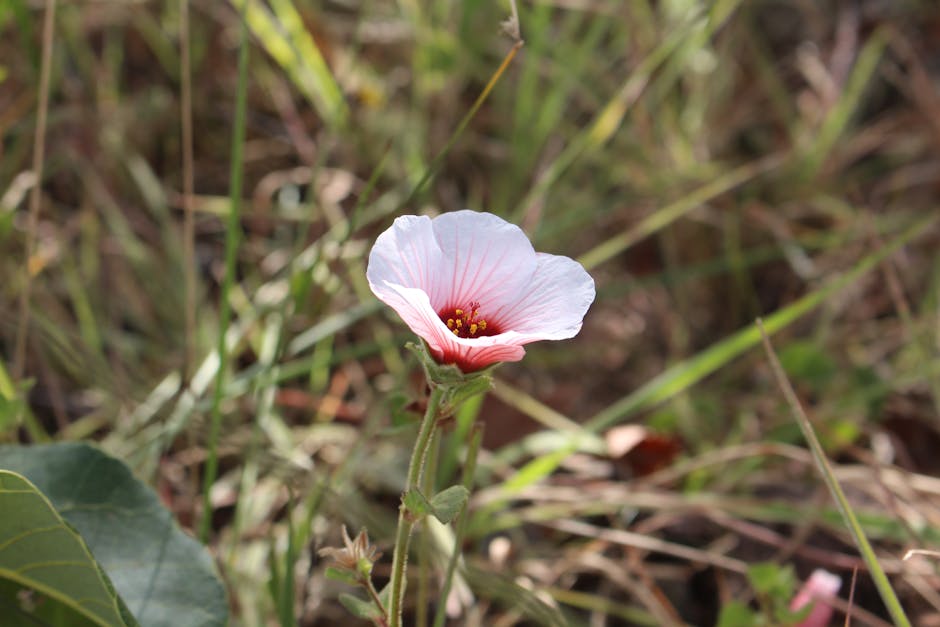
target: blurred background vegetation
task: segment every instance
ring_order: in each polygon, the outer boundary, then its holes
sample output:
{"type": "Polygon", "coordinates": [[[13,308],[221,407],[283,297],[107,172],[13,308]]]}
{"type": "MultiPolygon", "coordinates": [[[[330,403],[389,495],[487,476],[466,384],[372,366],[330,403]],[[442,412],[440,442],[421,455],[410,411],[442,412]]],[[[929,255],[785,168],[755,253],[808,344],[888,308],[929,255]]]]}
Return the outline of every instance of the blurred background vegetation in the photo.
{"type": "MultiPolygon", "coordinates": [[[[540,250],[579,258],[595,277],[599,293],[579,338],[532,346],[525,361],[500,367],[494,391],[460,411],[439,443],[437,485],[457,482],[473,421],[486,426],[451,624],[713,625],[730,606],[773,625],[799,582],[820,566],[843,576],[843,613],[853,568],[863,566],[773,378],[752,322],[763,315],[786,371],[914,624],[940,625],[937,560],[900,560],[906,550],[940,545],[940,227],[940,8],[931,0],[717,0],[532,0],[519,4],[522,47],[498,73],[514,43],[501,24],[511,14],[508,2],[402,0],[247,0],[248,74],[239,239],[232,290],[222,290],[238,77],[240,0],[78,0],[58,3],[52,35],[45,150],[36,223],[29,221],[35,136],[41,105],[44,0],[1,0],[0,5],[0,236],[2,348],[0,435],[5,441],[96,440],[153,485],[184,527],[198,527],[220,323],[227,329],[228,351],[210,544],[230,592],[234,625],[352,625],[315,550],[363,527],[390,554],[400,489],[424,389],[417,363],[401,349],[410,333],[368,290],[363,271],[371,241],[399,214],[485,209],[522,225],[540,250]],[[185,54],[192,60],[191,103],[182,99],[185,54]],[[29,289],[29,335],[23,336],[18,302],[29,289]],[[191,114],[193,159],[185,159],[184,122],[191,114]],[[194,248],[187,248],[186,207],[192,208],[194,248]],[[15,347],[26,336],[25,359],[18,365],[15,347]],[[473,106],[493,78],[496,85],[477,109],[473,106]],[[226,292],[231,321],[219,313],[226,292]]],[[[408,621],[424,625],[435,608],[447,531],[431,527],[417,542],[408,621]]],[[[866,573],[858,573],[851,624],[884,625],[888,617],[866,573]]],[[[389,554],[375,569],[379,585],[388,574],[389,554]]]]}

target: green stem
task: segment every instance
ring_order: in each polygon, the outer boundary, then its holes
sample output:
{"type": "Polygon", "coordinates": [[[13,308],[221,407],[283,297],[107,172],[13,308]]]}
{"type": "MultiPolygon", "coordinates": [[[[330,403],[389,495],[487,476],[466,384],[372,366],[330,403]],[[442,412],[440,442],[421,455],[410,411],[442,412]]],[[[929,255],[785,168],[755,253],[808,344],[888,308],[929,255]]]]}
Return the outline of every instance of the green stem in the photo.
{"type": "MultiPolygon", "coordinates": [[[[393,566],[390,584],[391,588],[389,611],[390,627],[402,627],[402,607],[406,581],[407,559],[411,534],[415,524],[413,516],[402,502],[400,509],[400,513],[393,557],[393,566]]],[[[428,448],[436,424],[440,406],[445,390],[442,386],[432,385],[431,392],[410,461],[405,493],[418,488],[428,448]]]]}
{"type": "MultiPolygon", "coordinates": [[[[422,534],[419,538],[419,572],[414,627],[427,627],[428,621],[428,606],[430,579],[430,539],[427,534],[422,534]]],[[[434,430],[431,435],[423,471],[420,481],[422,485],[421,489],[425,495],[431,495],[435,493],[435,482],[437,475],[438,461],[440,445],[440,430],[434,430]]]]}
{"type": "Polygon", "coordinates": [[[378,622],[378,624],[385,625],[387,624],[387,619],[388,613],[377,592],[370,578],[364,578],[363,584],[369,596],[381,613],[381,618],[378,622]]]}
{"type": "Polygon", "coordinates": [[[397,211],[404,207],[413,205],[417,197],[422,193],[425,186],[436,174],[448,153],[456,143],[504,73],[513,59],[524,44],[521,40],[516,41],[473,104],[469,110],[460,121],[455,131],[444,146],[433,159],[424,172],[421,178],[404,201],[399,206],[397,211]]]}
{"type": "Polygon", "coordinates": [[[207,457],[203,485],[203,507],[199,536],[203,543],[207,542],[210,534],[212,513],[210,493],[218,471],[217,444],[221,430],[221,404],[228,359],[226,338],[231,316],[229,297],[235,274],[236,256],[240,235],[240,214],[242,194],[243,159],[243,147],[245,139],[245,130],[247,94],[248,36],[244,1],[241,11],[241,24],[235,118],[234,122],[230,178],[230,210],[227,222],[225,248],[225,271],[220,296],[220,317],[217,349],[219,360],[211,409],[209,434],[207,444],[207,457]]]}

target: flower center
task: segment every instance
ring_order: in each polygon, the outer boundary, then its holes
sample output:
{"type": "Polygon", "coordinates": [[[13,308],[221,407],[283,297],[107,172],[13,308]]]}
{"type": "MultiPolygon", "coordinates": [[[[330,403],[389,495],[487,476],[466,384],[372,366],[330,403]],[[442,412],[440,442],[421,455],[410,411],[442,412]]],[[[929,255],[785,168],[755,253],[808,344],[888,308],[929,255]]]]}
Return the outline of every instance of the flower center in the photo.
{"type": "Polygon", "coordinates": [[[494,335],[498,333],[492,325],[488,325],[486,320],[479,315],[480,303],[473,301],[464,308],[448,308],[439,313],[441,319],[455,336],[463,338],[473,338],[494,335]]]}

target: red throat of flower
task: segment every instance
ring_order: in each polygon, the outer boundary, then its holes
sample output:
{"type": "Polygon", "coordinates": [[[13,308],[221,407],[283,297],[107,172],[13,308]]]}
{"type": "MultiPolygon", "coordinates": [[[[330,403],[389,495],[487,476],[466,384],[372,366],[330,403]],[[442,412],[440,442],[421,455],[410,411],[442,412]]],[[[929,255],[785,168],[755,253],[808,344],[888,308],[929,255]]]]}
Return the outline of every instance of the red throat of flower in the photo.
{"type": "Polygon", "coordinates": [[[438,313],[440,317],[450,331],[457,337],[470,339],[480,337],[497,335],[499,332],[495,325],[486,321],[480,314],[480,306],[478,302],[472,301],[465,307],[446,307],[438,313]]]}

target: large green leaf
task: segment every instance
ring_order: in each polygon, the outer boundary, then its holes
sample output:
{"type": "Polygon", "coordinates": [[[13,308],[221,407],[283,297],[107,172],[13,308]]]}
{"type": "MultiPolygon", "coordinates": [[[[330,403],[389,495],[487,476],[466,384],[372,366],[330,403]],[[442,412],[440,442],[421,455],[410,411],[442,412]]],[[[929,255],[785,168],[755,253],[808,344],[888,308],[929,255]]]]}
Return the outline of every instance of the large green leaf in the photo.
{"type": "Polygon", "coordinates": [[[130,627],[136,624],[122,610],[120,601],[79,534],[63,520],[46,497],[24,477],[13,472],[0,470],[0,550],[0,579],[6,580],[0,593],[0,600],[4,605],[4,620],[18,621],[20,615],[23,623],[40,618],[39,613],[46,614],[41,618],[48,618],[49,603],[42,603],[31,609],[27,599],[23,604],[15,603],[13,593],[17,586],[35,591],[61,607],[52,611],[60,618],[70,612],[69,625],[87,624],[108,627],[130,627]]]}
{"type": "Polygon", "coordinates": [[[207,627],[225,624],[228,615],[224,589],[216,574],[211,558],[199,543],[181,531],[152,490],[136,479],[126,465],[89,445],[78,442],[33,446],[0,446],[0,467],[16,471],[31,480],[48,498],[65,520],[79,532],[127,606],[143,627],[207,627]]]}

